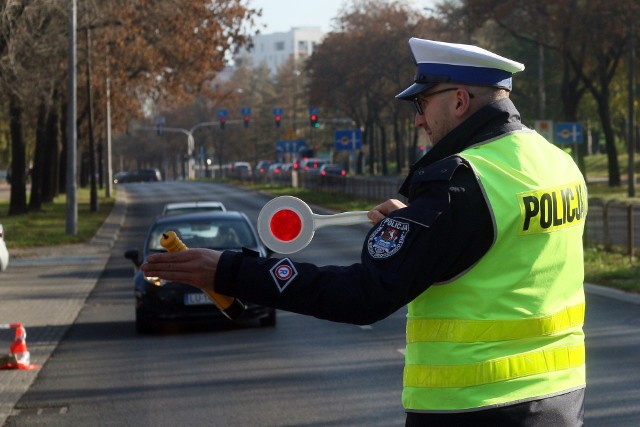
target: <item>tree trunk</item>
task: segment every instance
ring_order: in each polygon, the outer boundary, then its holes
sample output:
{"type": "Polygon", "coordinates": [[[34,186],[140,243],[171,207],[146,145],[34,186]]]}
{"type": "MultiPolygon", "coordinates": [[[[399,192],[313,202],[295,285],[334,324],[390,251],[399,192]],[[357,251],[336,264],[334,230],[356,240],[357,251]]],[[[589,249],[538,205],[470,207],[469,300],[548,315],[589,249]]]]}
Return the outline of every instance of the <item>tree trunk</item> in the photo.
{"type": "Polygon", "coordinates": [[[365,126],[367,139],[369,147],[369,174],[373,176],[375,173],[375,163],[376,159],[375,150],[375,146],[373,134],[374,134],[371,120],[367,120],[365,126]]]}
{"type": "Polygon", "coordinates": [[[577,115],[578,107],[585,90],[578,90],[579,78],[571,76],[571,67],[569,61],[563,61],[563,75],[561,85],[561,94],[563,109],[563,115],[565,120],[572,122],[577,121],[577,115]]]}
{"type": "Polygon", "coordinates": [[[9,93],[9,113],[12,154],[11,175],[11,191],[10,198],[9,215],[17,215],[24,214],[28,212],[26,196],[25,161],[25,148],[22,133],[22,109],[19,99],[14,95],[9,93]]]}
{"type": "MultiPolygon", "coordinates": [[[[577,122],[578,109],[585,90],[579,88],[580,80],[577,76],[571,76],[571,70],[569,61],[563,61],[563,76],[561,86],[561,95],[563,107],[563,117],[568,122],[577,122]]],[[[576,146],[576,162],[579,168],[585,177],[587,173],[585,160],[586,150],[586,141],[582,144],[576,146]]]]}
{"type": "Polygon", "coordinates": [[[36,211],[41,209],[42,200],[41,196],[42,192],[42,177],[44,169],[44,153],[45,147],[47,112],[47,108],[43,100],[38,108],[38,116],[36,134],[36,143],[31,178],[31,191],[29,205],[29,211],[36,211]]]}
{"type": "Polygon", "coordinates": [[[396,166],[396,174],[401,174],[404,163],[403,148],[404,135],[401,134],[400,129],[398,125],[398,112],[394,112],[393,133],[395,142],[396,166]]]}
{"type": "Polygon", "coordinates": [[[615,145],[615,141],[614,134],[608,110],[604,111],[603,112],[600,107],[598,108],[602,123],[604,135],[605,135],[605,144],[608,162],[608,167],[609,181],[608,183],[609,187],[616,187],[621,185],[621,180],[616,146],[615,145]]]}
{"type": "Polygon", "coordinates": [[[44,156],[42,190],[41,195],[43,203],[51,203],[56,195],[58,195],[59,175],[59,132],[58,123],[59,119],[58,110],[59,103],[55,101],[55,95],[53,96],[54,102],[49,108],[45,131],[45,137],[44,156]]]}
{"type": "Polygon", "coordinates": [[[58,188],[57,190],[58,194],[66,194],[66,184],[67,162],[67,125],[66,127],[67,119],[67,103],[63,101],[60,110],[61,114],[59,116],[58,125],[57,125],[60,130],[60,139],[61,137],[60,146],[61,146],[59,158],[58,183],[58,188]]]}
{"type": "Polygon", "coordinates": [[[609,187],[616,187],[621,185],[621,180],[618,160],[617,155],[617,149],[615,145],[615,138],[610,114],[608,85],[601,83],[602,90],[598,93],[592,92],[597,103],[598,107],[598,111],[603,129],[608,162],[609,187]]]}
{"type": "Polygon", "coordinates": [[[380,142],[381,140],[380,146],[382,169],[382,173],[383,177],[388,175],[388,170],[387,147],[387,139],[386,130],[382,121],[378,119],[378,126],[380,133],[380,142]]]}

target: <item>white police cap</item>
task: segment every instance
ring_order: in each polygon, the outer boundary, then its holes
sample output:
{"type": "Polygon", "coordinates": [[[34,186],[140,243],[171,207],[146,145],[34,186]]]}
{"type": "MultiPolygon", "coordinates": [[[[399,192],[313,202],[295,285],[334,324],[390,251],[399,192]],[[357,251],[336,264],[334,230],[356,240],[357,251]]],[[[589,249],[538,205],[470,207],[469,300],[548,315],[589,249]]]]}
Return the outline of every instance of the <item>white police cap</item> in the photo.
{"type": "Polygon", "coordinates": [[[409,45],[414,61],[418,67],[416,76],[412,85],[396,96],[397,99],[412,100],[420,93],[442,82],[451,82],[483,86],[490,86],[511,90],[512,84],[512,74],[524,70],[524,65],[493,53],[487,50],[471,45],[450,43],[414,38],[410,38],[409,45]]]}

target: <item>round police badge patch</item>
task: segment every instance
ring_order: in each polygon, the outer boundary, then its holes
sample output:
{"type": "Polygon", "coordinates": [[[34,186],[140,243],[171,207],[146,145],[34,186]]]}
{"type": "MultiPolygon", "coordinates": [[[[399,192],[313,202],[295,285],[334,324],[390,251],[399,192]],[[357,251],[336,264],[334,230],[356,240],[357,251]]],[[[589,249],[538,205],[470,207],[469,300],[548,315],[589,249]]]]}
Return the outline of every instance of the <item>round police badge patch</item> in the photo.
{"type": "Polygon", "coordinates": [[[368,251],[370,256],[375,259],[382,259],[387,258],[397,253],[401,248],[409,231],[409,223],[389,218],[385,218],[370,236],[367,242],[368,251]]]}
{"type": "Polygon", "coordinates": [[[289,280],[292,276],[293,274],[293,270],[291,266],[287,265],[281,265],[276,271],[275,273],[279,281],[280,280],[285,281],[289,280]]]}

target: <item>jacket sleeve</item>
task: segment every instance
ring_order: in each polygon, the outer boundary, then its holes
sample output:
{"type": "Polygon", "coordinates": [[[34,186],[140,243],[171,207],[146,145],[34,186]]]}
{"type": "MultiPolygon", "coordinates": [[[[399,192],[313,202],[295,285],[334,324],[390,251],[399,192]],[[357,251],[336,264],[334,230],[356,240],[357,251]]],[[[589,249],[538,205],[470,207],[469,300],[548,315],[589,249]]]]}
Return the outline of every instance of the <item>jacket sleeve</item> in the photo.
{"type": "Polygon", "coordinates": [[[409,206],[394,212],[370,230],[363,245],[360,263],[347,266],[318,266],[308,263],[300,263],[290,258],[262,258],[245,253],[223,252],[218,265],[215,286],[217,292],[259,304],[339,322],[362,324],[370,324],[388,316],[427,290],[431,284],[451,278],[475,264],[491,245],[493,233],[491,218],[473,173],[465,166],[458,163],[445,172],[419,171],[412,191],[414,198],[409,206]]]}

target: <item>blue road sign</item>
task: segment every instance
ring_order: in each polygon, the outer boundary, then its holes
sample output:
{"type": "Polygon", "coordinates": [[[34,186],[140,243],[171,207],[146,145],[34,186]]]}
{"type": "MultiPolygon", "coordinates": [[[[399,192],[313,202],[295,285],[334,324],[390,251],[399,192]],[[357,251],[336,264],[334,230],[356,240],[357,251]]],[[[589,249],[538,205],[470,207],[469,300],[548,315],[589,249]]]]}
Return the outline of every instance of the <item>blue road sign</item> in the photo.
{"type": "Polygon", "coordinates": [[[582,124],[578,122],[568,122],[564,123],[557,123],[555,127],[555,142],[561,144],[576,144],[583,143],[583,131],[582,124]]]}
{"type": "Polygon", "coordinates": [[[224,109],[219,109],[217,112],[217,116],[218,118],[227,117],[228,113],[228,110],[224,109]]]}
{"type": "Polygon", "coordinates": [[[243,107],[241,110],[241,115],[245,116],[246,115],[251,115],[251,107],[243,107]]]}
{"type": "Polygon", "coordinates": [[[352,129],[348,130],[335,130],[335,147],[336,151],[348,151],[356,149],[362,149],[362,135],[360,129],[352,129]]]}
{"type": "Polygon", "coordinates": [[[273,111],[273,115],[276,116],[282,116],[283,112],[283,108],[274,108],[273,111]]]}
{"type": "Polygon", "coordinates": [[[310,107],[309,110],[308,109],[310,115],[315,115],[313,114],[317,115],[318,113],[318,108],[314,107],[310,107]]]}
{"type": "Polygon", "coordinates": [[[280,140],[276,142],[276,152],[280,154],[284,154],[288,153],[290,154],[294,154],[298,153],[301,148],[306,148],[306,140],[280,140]]]}

